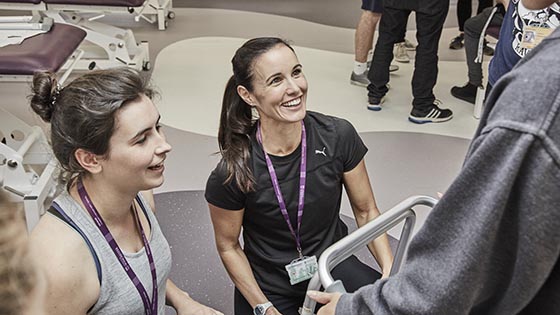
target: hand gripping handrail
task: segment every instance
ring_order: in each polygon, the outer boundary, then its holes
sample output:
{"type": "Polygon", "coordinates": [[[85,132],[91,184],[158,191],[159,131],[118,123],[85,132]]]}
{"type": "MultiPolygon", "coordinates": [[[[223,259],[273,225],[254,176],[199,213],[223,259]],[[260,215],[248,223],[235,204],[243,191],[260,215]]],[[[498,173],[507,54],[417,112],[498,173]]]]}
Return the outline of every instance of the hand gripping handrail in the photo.
{"type": "MultiPolygon", "coordinates": [[[[326,292],[336,292],[345,293],[346,291],[341,281],[333,279],[330,272],[334,267],[374,239],[380,236],[384,233],[404,220],[404,225],[391,269],[391,275],[396,274],[399,270],[412,233],[416,218],[415,212],[410,208],[419,205],[434,207],[437,202],[435,198],[424,196],[413,196],[406,199],[368,223],[329,247],[321,255],[318,262],[318,271],[312,278],[308,286],[308,290],[319,290],[322,284],[326,292]]],[[[300,315],[313,315],[316,304],[314,300],[306,296],[303,306],[300,310],[300,315]]]]}

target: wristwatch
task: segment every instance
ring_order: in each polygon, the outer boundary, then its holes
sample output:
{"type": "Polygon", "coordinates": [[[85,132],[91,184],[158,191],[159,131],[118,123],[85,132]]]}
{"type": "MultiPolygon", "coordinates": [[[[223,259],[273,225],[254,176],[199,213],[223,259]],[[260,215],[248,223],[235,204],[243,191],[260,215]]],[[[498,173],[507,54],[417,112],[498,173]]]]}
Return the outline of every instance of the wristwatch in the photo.
{"type": "Polygon", "coordinates": [[[254,309],[253,314],[256,315],[265,315],[266,312],[273,304],[269,301],[266,302],[261,304],[257,304],[254,309]]]}

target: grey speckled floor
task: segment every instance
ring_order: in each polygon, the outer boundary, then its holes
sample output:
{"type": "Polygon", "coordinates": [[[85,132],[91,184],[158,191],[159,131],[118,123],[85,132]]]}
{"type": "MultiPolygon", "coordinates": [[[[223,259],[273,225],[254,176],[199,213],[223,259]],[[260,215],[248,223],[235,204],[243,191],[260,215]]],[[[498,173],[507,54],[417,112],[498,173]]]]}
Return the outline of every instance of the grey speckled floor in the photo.
{"type": "MultiPolygon", "coordinates": [[[[216,251],[211,222],[203,191],[180,191],[156,194],[155,199],[157,210],[156,214],[163,231],[170,245],[173,257],[173,262],[170,277],[178,286],[186,291],[196,300],[220,310],[225,314],[233,314],[233,285],[226,272],[216,251]]],[[[363,262],[378,270],[379,268],[365,247],[356,254],[363,262]]],[[[342,219],[348,226],[350,231],[354,231],[356,227],[355,221],[347,216],[341,215],[342,219]]],[[[393,251],[396,247],[397,241],[391,237],[390,241],[393,251]]],[[[168,307],[166,315],[171,315],[175,314],[172,308],[168,307]]]]}
{"type": "MultiPolygon", "coordinates": [[[[187,192],[170,192],[155,195],[156,206],[158,210],[156,214],[161,227],[170,245],[173,257],[173,262],[170,277],[179,287],[187,291],[195,300],[221,310],[226,314],[233,314],[233,301],[232,297],[233,287],[216,251],[213,232],[205,199],[202,191],[191,191],[187,192]]],[[[174,314],[173,309],[169,308],[167,314],[174,314]]]]}

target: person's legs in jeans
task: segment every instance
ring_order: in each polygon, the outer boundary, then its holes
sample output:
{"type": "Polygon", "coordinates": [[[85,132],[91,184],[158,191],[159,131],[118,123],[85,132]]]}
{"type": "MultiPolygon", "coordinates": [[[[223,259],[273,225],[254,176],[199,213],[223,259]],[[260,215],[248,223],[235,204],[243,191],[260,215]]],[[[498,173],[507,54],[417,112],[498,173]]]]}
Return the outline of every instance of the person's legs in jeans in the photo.
{"type": "MultiPolygon", "coordinates": [[[[409,63],[411,59],[407,51],[410,50],[415,50],[416,46],[414,45],[405,38],[406,34],[406,25],[404,25],[405,29],[405,32],[403,32],[401,37],[398,39],[394,45],[394,60],[398,62],[405,63],[409,63]]],[[[410,15],[410,11],[408,11],[408,15],[409,15],[410,15]]],[[[407,20],[408,22],[408,17],[407,15],[407,20]]]]}
{"type": "Polygon", "coordinates": [[[433,93],[433,88],[437,82],[438,70],[438,46],[448,9],[448,2],[442,1],[440,10],[428,12],[416,12],[417,34],[418,45],[416,51],[415,67],[412,82],[413,98],[413,108],[409,117],[410,122],[421,123],[441,122],[446,121],[452,118],[452,112],[448,109],[440,109],[435,102],[435,97],[433,93]]]}
{"type": "Polygon", "coordinates": [[[438,46],[447,12],[443,10],[435,14],[428,14],[416,11],[417,35],[418,45],[416,51],[415,67],[412,82],[412,87],[414,99],[413,104],[414,108],[423,109],[429,107],[434,103],[435,97],[433,93],[433,88],[437,82],[438,70],[438,46]]]}
{"type": "MultiPolygon", "coordinates": [[[[368,100],[371,105],[380,105],[381,100],[388,90],[387,85],[389,81],[389,67],[393,57],[393,44],[402,37],[406,30],[406,21],[410,12],[387,7],[385,7],[384,12],[379,25],[379,36],[375,48],[372,63],[368,73],[368,78],[371,82],[368,86],[368,100]]],[[[368,107],[370,109],[377,110],[382,108],[376,109],[368,107]]]]}

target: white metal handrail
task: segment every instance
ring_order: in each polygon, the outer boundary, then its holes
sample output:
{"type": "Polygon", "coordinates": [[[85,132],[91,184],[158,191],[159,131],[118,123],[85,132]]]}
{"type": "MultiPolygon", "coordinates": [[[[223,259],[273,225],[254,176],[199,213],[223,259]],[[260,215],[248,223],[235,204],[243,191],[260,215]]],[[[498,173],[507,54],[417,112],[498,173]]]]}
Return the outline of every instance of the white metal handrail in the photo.
{"type": "MultiPolygon", "coordinates": [[[[411,207],[421,205],[433,207],[437,204],[437,199],[427,196],[413,196],[406,199],[368,223],[329,247],[321,255],[318,262],[318,271],[310,281],[308,286],[308,290],[318,290],[322,285],[326,292],[346,292],[342,283],[339,279],[335,281],[330,273],[334,267],[374,239],[380,236],[384,233],[404,220],[404,225],[391,269],[391,275],[396,274],[399,270],[403,260],[406,249],[410,240],[415,222],[415,213],[411,207]]],[[[314,300],[306,296],[303,306],[300,310],[300,315],[313,315],[316,304],[314,300]]]]}

